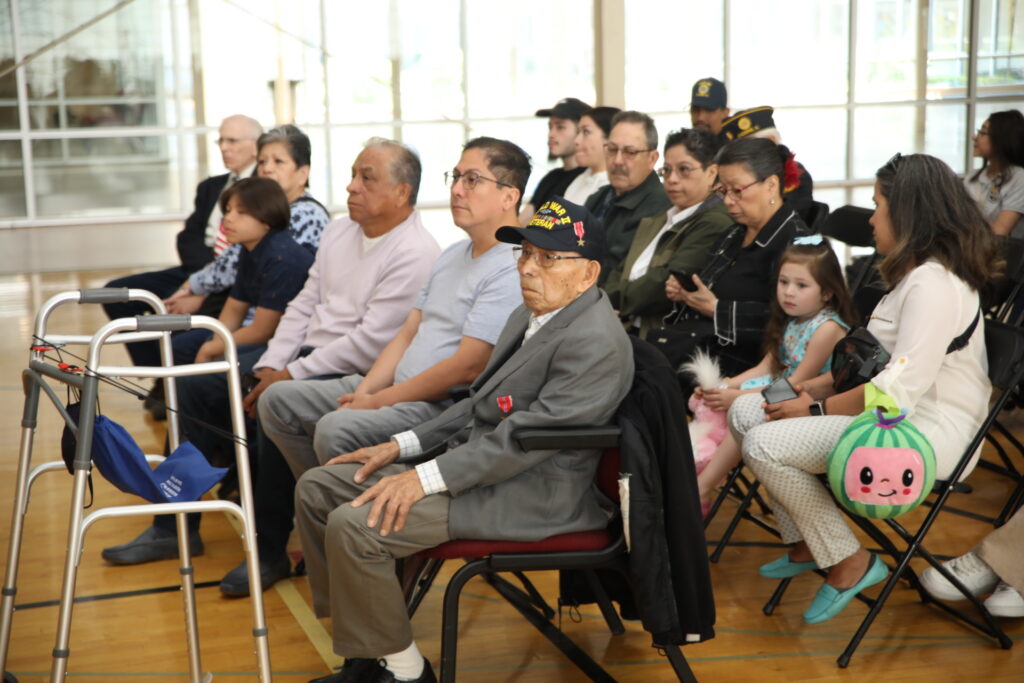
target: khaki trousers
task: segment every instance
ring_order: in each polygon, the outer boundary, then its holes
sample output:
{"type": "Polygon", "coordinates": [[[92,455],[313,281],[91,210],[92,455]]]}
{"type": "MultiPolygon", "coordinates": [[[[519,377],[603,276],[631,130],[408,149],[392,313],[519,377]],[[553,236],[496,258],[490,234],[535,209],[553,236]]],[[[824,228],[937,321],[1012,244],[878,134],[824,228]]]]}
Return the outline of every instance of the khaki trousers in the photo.
{"type": "Polygon", "coordinates": [[[975,553],[996,572],[999,577],[1024,596],[1024,507],[1022,507],[1001,527],[989,533],[975,549],[975,553]]]}
{"type": "Polygon", "coordinates": [[[375,658],[401,651],[413,643],[413,634],[399,580],[395,571],[395,560],[449,541],[448,520],[450,497],[446,494],[429,495],[413,505],[402,530],[384,537],[365,523],[373,504],[353,508],[349,503],[383,476],[399,474],[408,470],[408,466],[395,464],[382,468],[361,485],[351,480],[360,465],[343,464],[313,468],[302,475],[296,486],[296,514],[316,615],[332,617],[334,652],[345,657],[375,658]]]}

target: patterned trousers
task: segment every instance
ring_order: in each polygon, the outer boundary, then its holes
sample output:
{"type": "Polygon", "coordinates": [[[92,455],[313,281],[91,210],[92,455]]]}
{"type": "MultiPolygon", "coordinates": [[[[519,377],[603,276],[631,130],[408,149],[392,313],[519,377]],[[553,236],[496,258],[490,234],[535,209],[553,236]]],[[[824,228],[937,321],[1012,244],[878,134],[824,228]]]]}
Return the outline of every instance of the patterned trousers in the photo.
{"type": "Polygon", "coordinates": [[[727,413],[731,430],[741,447],[744,461],[759,479],[772,498],[772,508],[785,543],[806,542],[818,566],[824,568],[832,566],[855,553],[861,546],[825,487],[815,476],[826,471],[826,458],[839,438],[855,416],[823,416],[796,418],[766,422],[760,394],[746,394],[737,398],[727,413]]]}

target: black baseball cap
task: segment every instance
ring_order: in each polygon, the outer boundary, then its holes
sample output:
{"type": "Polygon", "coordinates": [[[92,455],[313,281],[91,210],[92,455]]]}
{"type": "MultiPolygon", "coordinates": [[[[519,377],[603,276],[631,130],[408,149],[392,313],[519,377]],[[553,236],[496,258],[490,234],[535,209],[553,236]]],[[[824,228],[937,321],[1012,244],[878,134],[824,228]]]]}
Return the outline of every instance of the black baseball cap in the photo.
{"type": "Polygon", "coordinates": [[[727,106],[727,92],[725,84],[721,81],[714,78],[709,77],[700,79],[693,85],[690,106],[713,110],[722,109],[727,106]]]}
{"type": "Polygon", "coordinates": [[[525,240],[540,248],[555,251],[571,251],[592,260],[601,260],[604,254],[604,225],[584,207],[557,196],[542,205],[525,227],[513,226],[505,226],[498,229],[495,236],[500,241],[513,244],[520,244],[525,240]]]}
{"type": "Polygon", "coordinates": [[[583,114],[592,108],[581,100],[574,98],[564,98],[558,102],[552,108],[536,110],[536,117],[543,117],[547,118],[554,117],[568,119],[578,122],[583,114]]]}

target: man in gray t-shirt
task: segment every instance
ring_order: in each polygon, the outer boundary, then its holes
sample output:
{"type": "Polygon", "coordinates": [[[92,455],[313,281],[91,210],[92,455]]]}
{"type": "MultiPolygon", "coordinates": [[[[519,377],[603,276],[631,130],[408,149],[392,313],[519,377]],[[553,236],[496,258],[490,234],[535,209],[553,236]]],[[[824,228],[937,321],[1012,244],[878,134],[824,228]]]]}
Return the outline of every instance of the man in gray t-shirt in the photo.
{"type": "MultiPolygon", "coordinates": [[[[326,380],[279,381],[268,388],[260,397],[257,407],[264,434],[276,444],[296,477],[337,455],[382,442],[439,414],[448,404],[449,387],[470,384],[487,364],[493,347],[512,310],[523,303],[512,247],[496,240],[495,233],[501,226],[518,224],[517,211],[530,170],[530,160],[520,148],[509,142],[486,137],[468,141],[457,166],[448,175],[453,222],[465,231],[469,239],[453,244],[441,254],[400,332],[381,353],[367,374],[326,380]]],[[[234,572],[246,586],[245,571],[234,572]]]]}

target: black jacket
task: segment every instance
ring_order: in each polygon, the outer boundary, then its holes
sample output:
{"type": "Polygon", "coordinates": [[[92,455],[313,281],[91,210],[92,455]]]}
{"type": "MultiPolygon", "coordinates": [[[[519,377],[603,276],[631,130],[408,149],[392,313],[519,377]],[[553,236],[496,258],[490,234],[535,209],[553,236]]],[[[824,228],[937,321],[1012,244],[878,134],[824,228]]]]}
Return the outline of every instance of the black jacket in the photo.
{"type": "Polygon", "coordinates": [[[685,405],[674,372],[661,352],[646,342],[631,337],[634,352],[635,374],[632,389],[618,409],[618,420],[621,431],[621,473],[629,475],[630,498],[629,519],[630,537],[629,572],[637,607],[645,629],[652,634],[655,645],[676,644],[706,640],[714,637],[715,611],[693,454],[685,418],[685,405]]]}
{"type": "MultiPolygon", "coordinates": [[[[628,619],[640,618],[656,647],[703,641],[714,637],[715,609],[693,457],[685,417],[685,406],[674,372],[660,350],[632,336],[635,370],[633,386],[619,408],[617,420],[622,433],[620,472],[628,476],[630,489],[628,519],[630,544],[627,581],[614,571],[597,571],[598,578],[609,598],[619,603],[621,616],[628,619]]],[[[561,605],[576,605],[596,602],[584,578],[574,571],[561,571],[560,581],[561,605]]]]}
{"type": "Polygon", "coordinates": [[[188,274],[196,271],[214,259],[213,249],[205,244],[205,234],[209,217],[228,179],[229,173],[207,178],[198,184],[192,214],[186,219],[184,228],[177,236],[177,249],[181,264],[188,274]]]}

